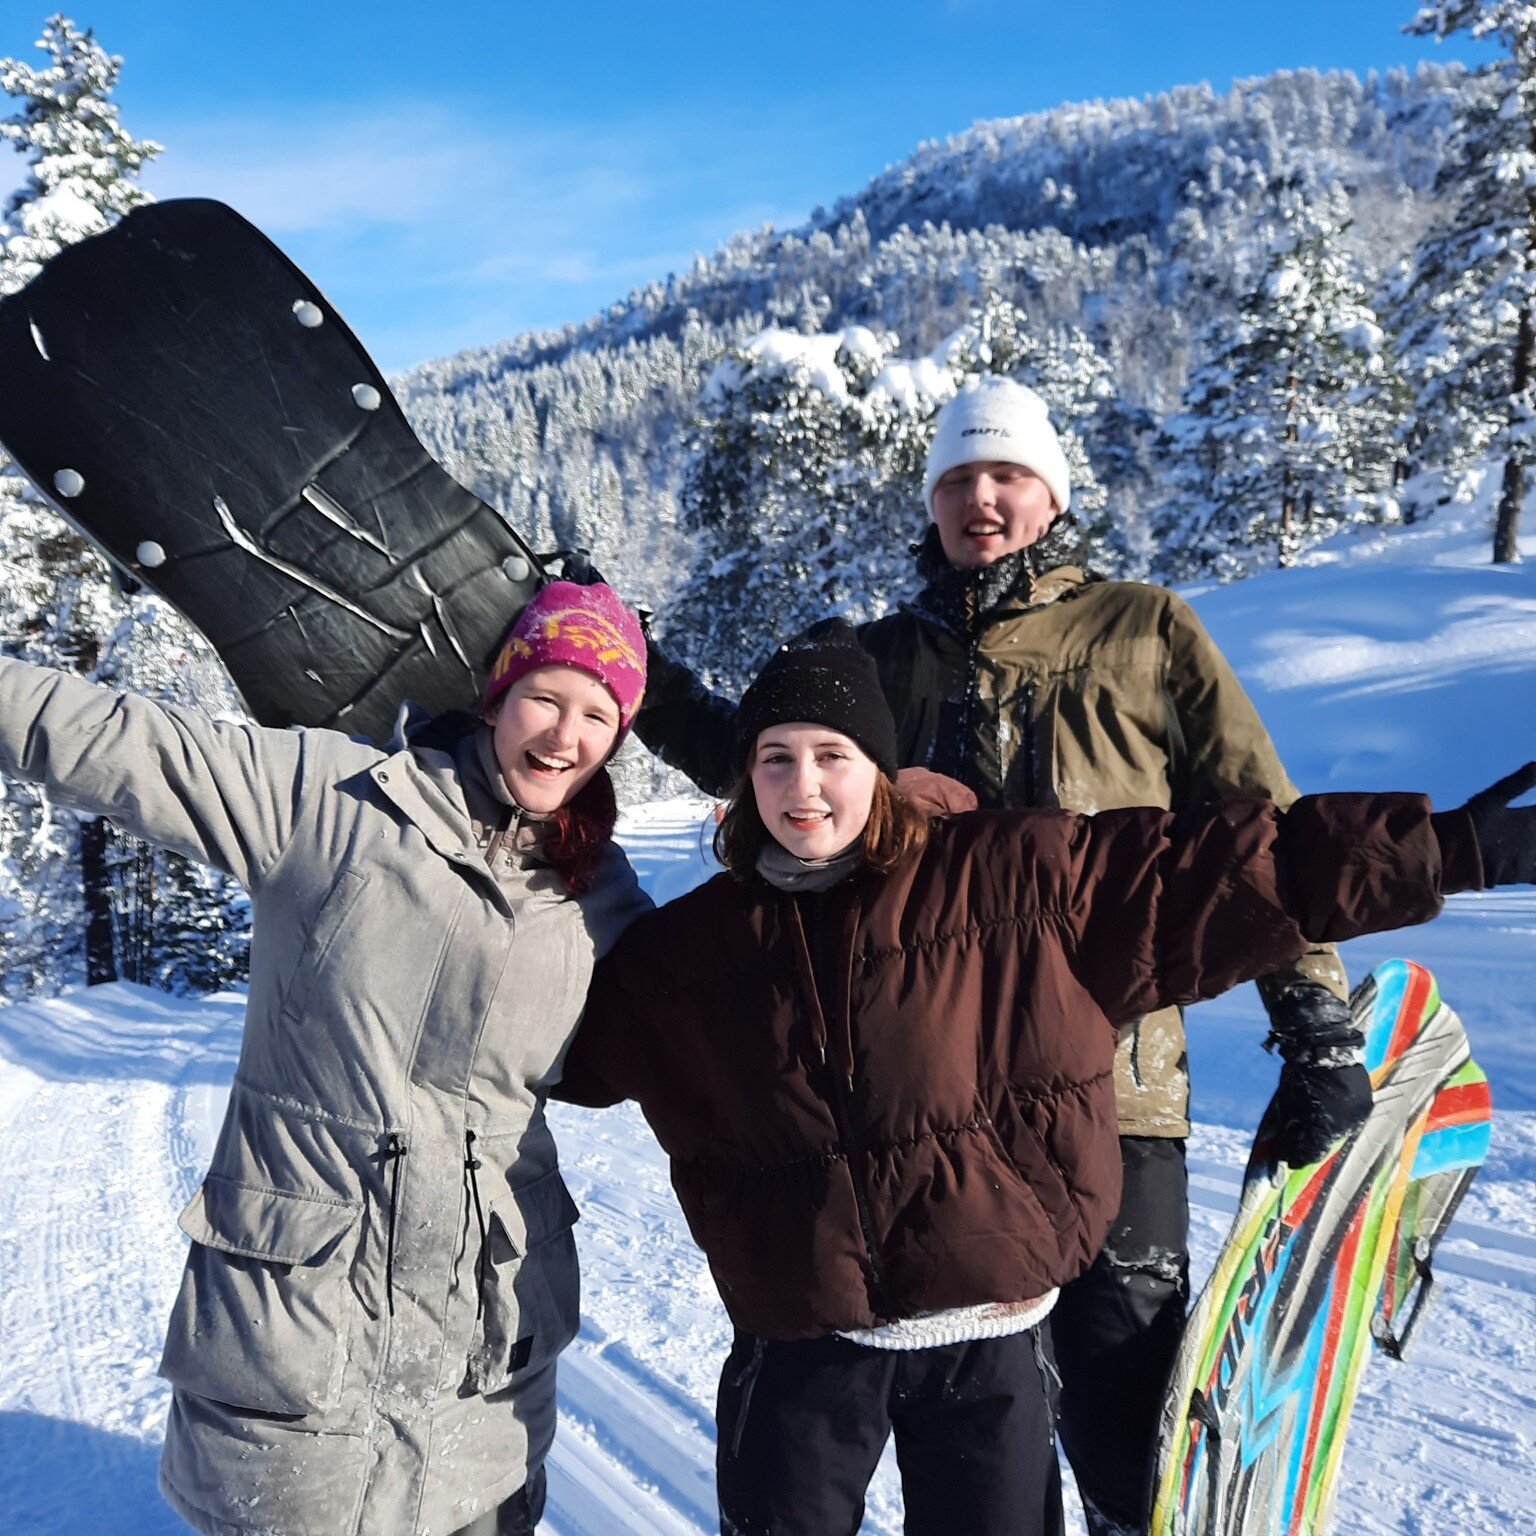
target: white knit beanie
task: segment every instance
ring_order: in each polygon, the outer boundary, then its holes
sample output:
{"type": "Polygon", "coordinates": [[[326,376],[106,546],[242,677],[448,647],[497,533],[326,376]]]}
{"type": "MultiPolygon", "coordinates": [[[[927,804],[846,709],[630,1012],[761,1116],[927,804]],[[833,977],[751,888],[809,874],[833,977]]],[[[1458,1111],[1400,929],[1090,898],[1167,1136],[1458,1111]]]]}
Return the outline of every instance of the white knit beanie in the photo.
{"type": "Polygon", "coordinates": [[[1019,464],[1037,474],[1050,489],[1058,510],[1065,513],[1070,504],[1070,470],[1044,400],[1034,391],[1008,378],[991,375],[970,383],[941,409],[926,462],[923,495],[930,518],[933,513],[933,490],[939,478],[952,467],[980,460],[1019,464]]]}

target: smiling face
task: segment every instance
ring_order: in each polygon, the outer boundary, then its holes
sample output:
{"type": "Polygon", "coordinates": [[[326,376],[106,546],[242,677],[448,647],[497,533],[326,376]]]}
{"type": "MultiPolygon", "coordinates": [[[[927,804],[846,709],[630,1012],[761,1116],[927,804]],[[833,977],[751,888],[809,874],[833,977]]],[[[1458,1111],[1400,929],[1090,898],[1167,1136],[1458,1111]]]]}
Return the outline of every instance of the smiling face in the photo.
{"type": "Polygon", "coordinates": [[[751,771],[751,782],[758,812],[767,833],[789,852],[806,860],[824,859],[850,846],[861,834],[869,818],[879,767],[851,738],[818,724],[793,723],[765,729],[757,739],[751,771]]]}
{"type": "Polygon", "coordinates": [[[1010,553],[1029,547],[1041,538],[1054,520],[1057,510],[1049,488],[1039,476],[1021,465],[1000,461],[979,461],[958,465],[946,471],[935,484],[932,496],[934,519],[946,557],[953,566],[969,569],[982,568],[1010,553]]]}
{"type": "Polygon", "coordinates": [[[531,670],[515,680],[495,706],[491,717],[495,753],[509,793],[523,810],[546,815],[566,803],[591,779],[613,750],[620,726],[619,706],[605,686],[590,674],[567,665],[550,665],[531,670]]]}

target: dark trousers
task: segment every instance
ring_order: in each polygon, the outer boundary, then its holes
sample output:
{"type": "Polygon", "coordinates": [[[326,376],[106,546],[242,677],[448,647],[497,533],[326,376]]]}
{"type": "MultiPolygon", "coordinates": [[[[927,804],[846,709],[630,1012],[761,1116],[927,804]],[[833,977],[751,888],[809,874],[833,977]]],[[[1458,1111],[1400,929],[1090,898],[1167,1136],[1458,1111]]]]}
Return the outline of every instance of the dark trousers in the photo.
{"type": "Polygon", "coordinates": [[[1083,1498],[1091,1536],[1132,1536],[1143,1529],[1160,1406],[1184,1324],[1188,1298],[1188,1190],[1184,1143],[1178,1140],[1121,1137],[1124,1183],[1121,1207],[1105,1245],[1091,1269],[1064,1288],[1050,1323],[1062,1385],[1059,1425],[1062,1442],[1083,1498]]]}
{"type": "Polygon", "coordinates": [[[1054,1436],[1054,1376],[1038,1329],[1010,1337],[909,1351],[881,1351],[834,1337],[802,1342],[766,1342],[739,1333],[722,1372],[717,1408],[717,1474],[722,1536],[854,1536],[863,1518],[865,1493],[886,1442],[894,1430],[909,1536],[1058,1536],[1062,1529],[1061,1491],[1054,1436]]]}
{"type": "Polygon", "coordinates": [[[542,1465],[518,1493],[495,1509],[487,1512],[457,1532],[454,1536],[532,1536],[544,1509],[546,1490],[545,1472],[542,1465]]]}

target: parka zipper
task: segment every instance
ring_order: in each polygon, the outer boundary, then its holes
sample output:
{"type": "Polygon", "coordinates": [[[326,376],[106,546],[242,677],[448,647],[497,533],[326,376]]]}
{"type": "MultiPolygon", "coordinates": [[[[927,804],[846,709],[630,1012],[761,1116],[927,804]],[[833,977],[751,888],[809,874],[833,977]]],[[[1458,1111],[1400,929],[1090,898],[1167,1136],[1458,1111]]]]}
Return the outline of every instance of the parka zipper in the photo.
{"type": "MultiPolygon", "coordinates": [[[[1023,696],[1023,739],[1020,746],[1024,759],[1024,807],[1035,807],[1039,805],[1037,767],[1035,719],[1035,683],[1031,681],[1025,685],[1023,696]]],[[[1005,781],[1007,776],[1005,771],[1003,777],[1005,781]]]]}
{"type": "Polygon", "coordinates": [[[967,587],[963,601],[963,626],[966,637],[966,660],[958,734],[960,739],[954,744],[953,763],[956,767],[956,776],[974,788],[979,788],[979,777],[972,768],[973,756],[971,750],[977,701],[980,637],[977,621],[976,593],[967,587]]]}
{"type": "MultiPolygon", "coordinates": [[[[848,1168],[861,1229],[870,1289],[880,1314],[889,1315],[883,1266],[879,1251],[868,1188],[865,1153],[855,1130],[852,1097],[854,1078],[850,1025],[840,1037],[847,1045],[847,1063],[829,1059],[829,1033],[800,912],[792,896],[787,898],[794,958],[809,1010],[822,1065],[831,1078],[833,1121],[848,1168]]],[[[846,933],[849,969],[852,965],[851,932],[846,933]]],[[[851,910],[849,928],[856,926],[857,906],[851,910]]],[[[848,1008],[847,988],[842,1001],[845,1015],[848,1008]]]]}

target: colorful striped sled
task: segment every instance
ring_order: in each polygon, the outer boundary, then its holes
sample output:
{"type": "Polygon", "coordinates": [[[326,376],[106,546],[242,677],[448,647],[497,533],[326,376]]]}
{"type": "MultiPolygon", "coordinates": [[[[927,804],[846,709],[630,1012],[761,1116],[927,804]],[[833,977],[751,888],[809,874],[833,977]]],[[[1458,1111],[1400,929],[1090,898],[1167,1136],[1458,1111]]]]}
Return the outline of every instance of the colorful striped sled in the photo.
{"type": "Polygon", "coordinates": [[[1433,1250],[1489,1148],[1491,1103],[1486,1077],[1473,1061],[1461,1022],[1442,1002],[1431,973],[1414,963],[1395,959],[1377,968],[1354,993],[1352,1008],[1365,1037],[1375,1102],[1366,1124],[1319,1163],[1294,1170],[1274,1160],[1268,1111],[1248,1163],[1238,1212],[1216,1267],[1191,1314],[1163,1409],[1149,1529],[1153,1536],[1320,1536],[1328,1527],[1345,1435],[1370,1340],[1394,1359],[1401,1356],[1431,1289],[1433,1250]]]}

